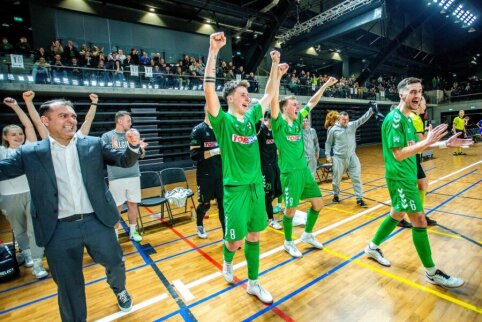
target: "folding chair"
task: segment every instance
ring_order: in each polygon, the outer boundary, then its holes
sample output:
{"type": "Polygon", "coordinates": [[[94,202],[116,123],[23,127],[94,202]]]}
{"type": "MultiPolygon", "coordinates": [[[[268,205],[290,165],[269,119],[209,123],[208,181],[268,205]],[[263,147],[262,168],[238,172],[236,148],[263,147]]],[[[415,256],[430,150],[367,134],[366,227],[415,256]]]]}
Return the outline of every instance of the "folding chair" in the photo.
{"type": "MultiPolygon", "coordinates": [[[[161,171],[160,170],[161,190],[162,196],[165,197],[167,192],[171,189],[176,187],[180,187],[186,189],[190,189],[187,180],[185,173],[183,168],[168,168],[161,171]]],[[[182,214],[189,213],[192,217],[192,211],[187,209],[188,204],[187,199],[190,198],[192,205],[192,209],[195,209],[194,196],[193,191],[186,196],[186,201],[184,207],[184,211],[177,214],[182,214]]],[[[174,222],[172,215],[172,209],[171,207],[170,218],[170,222],[172,226],[174,222]]]]}
{"type": "MultiPolygon", "coordinates": [[[[171,210],[167,199],[162,196],[161,186],[162,186],[158,172],[154,171],[143,171],[140,176],[141,194],[141,202],[137,205],[139,213],[140,226],[142,231],[144,232],[144,224],[151,222],[158,221],[156,217],[156,219],[144,222],[143,217],[140,211],[140,207],[144,207],[148,208],[157,206],[161,206],[160,207],[161,220],[164,218],[164,206],[166,206],[167,211],[169,218],[172,218],[171,210]]],[[[151,216],[152,212],[148,215],[151,216]]]]}
{"type": "Polygon", "coordinates": [[[329,181],[329,175],[332,174],[332,163],[318,163],[317,169],[316,172],[320,183],[326,180],[327,181],[329,181]],[[321,176],[320,178],[319,169],[321,172],[321,176]]]}

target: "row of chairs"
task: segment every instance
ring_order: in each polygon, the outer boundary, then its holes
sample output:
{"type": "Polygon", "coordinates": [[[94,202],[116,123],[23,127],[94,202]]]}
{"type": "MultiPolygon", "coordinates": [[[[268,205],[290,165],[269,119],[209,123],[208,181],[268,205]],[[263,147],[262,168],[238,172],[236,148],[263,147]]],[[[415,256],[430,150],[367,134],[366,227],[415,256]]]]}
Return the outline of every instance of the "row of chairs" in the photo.
{"type": "MultiPolygon", "coordinates": [[[[141,232],[144,232],[146,224],[153,222],[158,222],[164,218],[165,211],[167,212],[170,226],[174,225],[174,215],[183,215],[188,214],[192,217],[195,206],[192,189],[190,188],[183,168],[168,168],[161,171],[142,171],[140,176],[141,194],[141,202],[137,205],[139,213],[138,220],[138,225],[141,232]],[[186,197],[186,201],[183,207],[172,207],[166,197],[167,192],[175,187],[179,187],[185,189],[190,189],[191,191],[186,197]],[[159,216],[150,209],[150,208],[160,206],[159,216]],[[147,215],[141,212],[142,207],[147,211],[147,215]],[[188,199],[192,206],[188,210],[188,199]],[[179,212],[180,209],[184,211],[179,212]]],[[[121,213],[127,213],[127,206],[124,204],[121,213]]]]}

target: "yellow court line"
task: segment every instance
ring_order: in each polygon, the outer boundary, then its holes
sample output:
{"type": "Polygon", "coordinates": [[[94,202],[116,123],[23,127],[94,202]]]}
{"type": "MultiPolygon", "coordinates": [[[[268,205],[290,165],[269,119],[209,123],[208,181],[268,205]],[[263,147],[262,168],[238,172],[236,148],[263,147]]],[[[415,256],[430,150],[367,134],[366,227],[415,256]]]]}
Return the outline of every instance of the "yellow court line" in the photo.
{"type": "Polygon", "coordinates": [[[329,206],[325,206],[322,208],[324,208],[340,212],[350,214],[352,215],[357,213],[356,212],[352,212],[344,210],[338,209],[339,208],[334,208],[329,206]]]}
{"type": "MultiPolygon", "coordinates": [[[[269,230],[284,236],[284,231],[282,229],[280,230],[275,229],[270,226],[268,226],[268,228],[269,230]]],[[[296,236],[292,235],[292,239],[293,241],[299,239],[296,236]]]]}
{"type": "Polygon", "coordinates": [[[448,295],[430,288],[424,286],[404,278],[388,272],[379,268],[365,263],[357,259],[352,259],[345,255],[332,250],[325,247],[323,250],[330,254],[345,260],[349,260],[358,265],[364,267],[381,274],[389,277],[403,283],[439,297],[455,304],[476,312],[477,313],[482,313],[482,309],[476,306],[463,301],[448,295]]]}
{"type": "Polygon", "coordinates": [[[463,239],[460,236],[453,234],[444,233],[436,230],[430,229],[428,229],[428,232],[437,234],[445,236],[454,238],[459,239],[463,239]]]}

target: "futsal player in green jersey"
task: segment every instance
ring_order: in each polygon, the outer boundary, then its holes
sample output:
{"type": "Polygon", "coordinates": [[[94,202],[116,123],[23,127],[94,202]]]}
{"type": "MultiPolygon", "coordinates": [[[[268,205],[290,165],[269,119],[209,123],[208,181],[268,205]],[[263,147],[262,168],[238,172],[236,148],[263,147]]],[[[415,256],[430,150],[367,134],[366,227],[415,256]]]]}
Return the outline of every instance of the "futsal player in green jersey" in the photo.
{"type": "Polygon", "coordinates": [[[382,143],[386,172],[386,179],[392,205],[391,212],[380,225],[373,239],[366,248],[365,252],[368,256],[384,266],[391,266],[390,262],[384,258],[379,246],[392,232],[407,212],[413,226],[412,231],[413,242],[424,267],[427,282],[449,288],[461,287],[465,282],[458,278],[449,276],[436,267],[432,258],[431,249],[427,233],[427,223],[417,186],[417,167],[415,155],[430,147],[437,146],[441,148],[474,144],[471,140],[458,139],[459,133],[445,141],[437,142],[447,134],[447,124],[442,124],[434,128],[429,126],[425,139],[418,141],[412,121],[408,114],[418,109],[421,100],[422,92],[421,80],[413,77],[402,80],[398,85],[400,101],[399,105],[385,117],[382,127],[382,143]]]}
{"type": "Polygon", "coordinates": [[[304,151],[303,131],[302,124],[304,120],[318,103],[325,89],[337,82],[336,78],[330,77],[326,83],[312,96],[306,106],[300,110],[298,102],[294,96],[289,96],[278,102],[279,88],[275,93],[271,103],[272,129],[274,139],[278,147],[282,189],[283,190],[286,210],[283,219],[283,226],[285,237],[284,248],[292,257],[302,257],[302,253],[297,248],[292,238],[293,218],[300,200],[305,199],[311,203],[311,207],[308,211],[305,231],[301,237],[301,241],[309,243],[315,248],[322,249],[323,245],[313,236],[312,231],[323,204],[320,190],[308,166],[304,151]]]}
{"type": "Polygon", "coordinates": [[[248,271],[248,280],[247,293],[255,296],[264,303],[272,303],[273,299],[270,293],[262,287],[258,281],[259,259],[260,254],[259,233],[267,228],[267,221],[265,211],[265,196],[261,171],[260,154],[255,125],[263,116],[269,105],[274,93],[274,86],[279,87],[279,82],[275,84],[280,58],[279,52],[275,51],[271,52],[272,65],[264,96],[252,107],[248,109],[250,99],[248,93],[248,81],[230,81],[225,84],[223,95],[228,105],[228,113],[223,111],[215,89],[215,69],[218,52],[227,43],[223,32],[211,34],[209,52],[205,70],[204,85],[204,90],[210,121],[216,136],[221,151],[224,191],[224,202],[226,229],[223,251],[223,275],[228,283],[234,283],[233,260],[236,251],[245,239],[244,250],[248,271]]]}

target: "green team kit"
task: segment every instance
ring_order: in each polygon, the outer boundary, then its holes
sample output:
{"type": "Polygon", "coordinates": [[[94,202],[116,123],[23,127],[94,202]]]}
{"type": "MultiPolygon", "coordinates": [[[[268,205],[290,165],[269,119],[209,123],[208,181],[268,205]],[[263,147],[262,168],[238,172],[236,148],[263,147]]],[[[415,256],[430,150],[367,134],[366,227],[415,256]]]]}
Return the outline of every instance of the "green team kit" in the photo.
{"type": "Polygon", "coordinates": [[[295,208],[299,203],[300,199],[305,199],[317,197],[321,197],[321,193],[317,184],[308,167],[304,151],[302,128],[303,119],[309,115],[310,110],[309,106],[306,106],[300,110],[297,119],[293,121],[291,125],[279,114],[277,119],[271,119],[273,136],[278,148],[279,154],[279,163],[281,175],[281,181],[284,194],[285,203],[287,208],[295,208]]]}
{"type": "Polygon", "coordinates": [[[416,156],[414,155],[401,161],[397,161],[393,154],[392,148],[403,148],[415,144],[418,140],[412,119],[401,113],[399,109],[395,109],[385,117],[382,127],[382,143],[386,172],[386,180],[393,208],[398,212],[417,212],[424,211],[417,186],[417,171],[416,156]]]}
{"type": "Polygon", "coordinates": [[[256,104],[244,114],[243,121],[239,121],[235,116],[220,110],[216,118],[209,114],[209,118],[219,144],[222,160],[224,192],[224,201],[226,228],[225,240],[229,241],[242,240],[250,232],[261,232],[267,227],[267,219],[265,213],[263,178],[261,172],[261,163],[255,125],[262,117],[262,109],[260,104],[256,104]]]}

